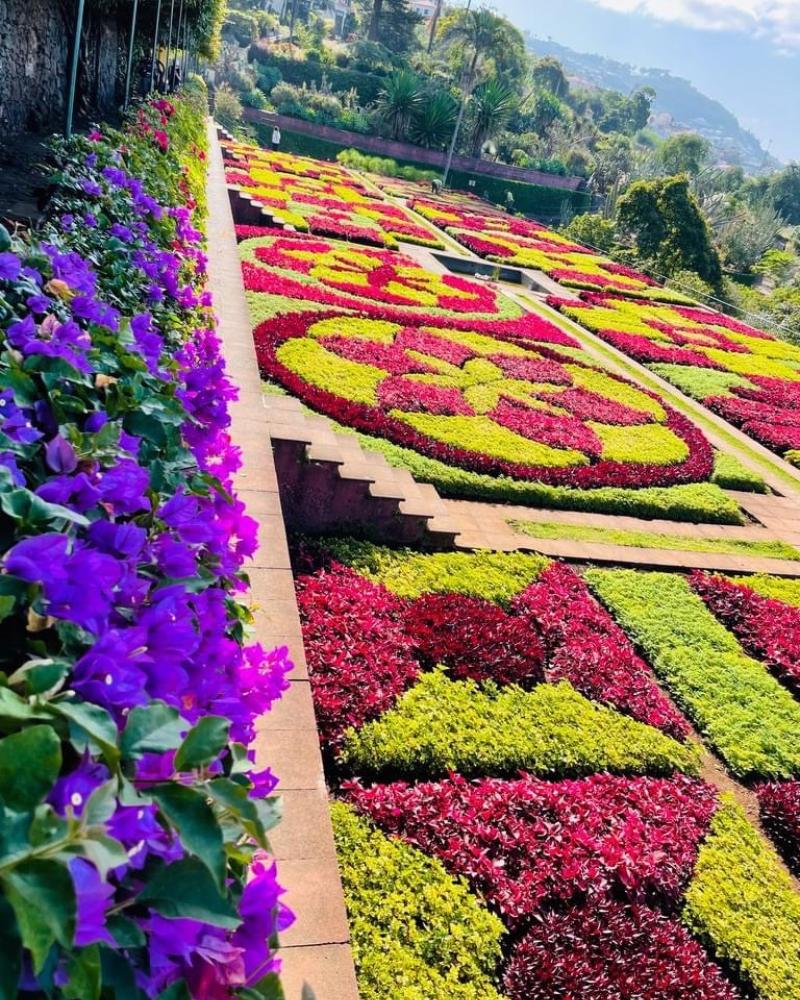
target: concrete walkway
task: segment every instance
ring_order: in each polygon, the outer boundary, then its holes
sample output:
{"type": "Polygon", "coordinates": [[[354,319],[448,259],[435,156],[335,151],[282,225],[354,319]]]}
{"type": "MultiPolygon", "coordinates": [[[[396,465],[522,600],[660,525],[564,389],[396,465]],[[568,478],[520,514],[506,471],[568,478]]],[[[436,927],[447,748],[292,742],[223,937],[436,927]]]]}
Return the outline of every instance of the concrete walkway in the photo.
{"type": "Polygon", "coordinates": [[[303,1000],[303,986],[308,984],[317,1000],[357,1000],[358,993],[349,941],[349,930],[334,845],[317,728],[307,670],[267,419],[244,292],[229,201],[215,128],[210,125],[208,196],[209,275],[228,372],[241,394],[232,409],[232,438],[242,451],[243,464],[235,485],[250,514],[259,521],[260,551],[247,569],[251,582],[250,601],[255,623],[255,640],[267,648],[288,644],[295,666],[289,690],[261,723],[256,742],[257,764],[271,767],[279,777],[285,817],[270,837],[279,872],[279,881],[287,890],[285,901],[297,915],[296,923],[282,936],[280,944],[286,1000],[303,1000]]]}

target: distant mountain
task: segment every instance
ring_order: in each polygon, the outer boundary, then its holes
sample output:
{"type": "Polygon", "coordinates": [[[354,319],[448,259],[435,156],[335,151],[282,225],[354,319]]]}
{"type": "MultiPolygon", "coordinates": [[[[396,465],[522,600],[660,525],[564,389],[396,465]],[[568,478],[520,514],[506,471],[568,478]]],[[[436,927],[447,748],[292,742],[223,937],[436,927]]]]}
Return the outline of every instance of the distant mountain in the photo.
{"type": "Polygon", "coordinates": [[[651,127],[662,136],[689,130],[704,136],[712,143],[718,163],[739,164],[749,173],[762,173],[778,168],[781,164],[765,150],[754,135],[742,127],[734,115],[719,102],[704,95],[688,81],[661,69],[636,67],[592,54],[580,53],[550,40],[539,39],[527,34],[526,39],[529,49],[541,56],[553,56],[561,62],[571,82],[582,87],[621,91],[626,94],[642,86],[651,86],[656,92],[651,127]]]}

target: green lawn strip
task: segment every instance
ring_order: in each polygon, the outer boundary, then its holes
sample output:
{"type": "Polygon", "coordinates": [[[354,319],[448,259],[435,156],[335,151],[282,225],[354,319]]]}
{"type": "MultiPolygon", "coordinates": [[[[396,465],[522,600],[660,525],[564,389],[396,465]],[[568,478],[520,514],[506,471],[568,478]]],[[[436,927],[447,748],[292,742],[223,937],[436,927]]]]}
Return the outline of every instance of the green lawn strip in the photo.
{"type": "Polygon", "coordinates": [[[800,1000],[800,898],[774,852],[748,821],[741,809],[729,795],[722,795],[722,804],[712,821],[709,833],[700,849],[692,880],[686,893],[682,921],[704,941],[718,958],[729,961],[752,987],[760,1000],[800,1000]]]}
{"type": "Polygon", "coordinates": [[[757,574],[739,577],[733,577],[733,582],[747,586],[760,595],[800,608],[800,580],[775,577],[764,574],[757,574]]]}
{"type": "Polygon", "coordinates": [[[448,875],[442,863],[395,838],[389,838],[343,803],[333,802],[331,808],[335,842],[347,910],[359,991],[362,1000],[494,1000],[502,1000],[492,983],[501,958],[500,940],[505,930],[500,920],[488,911],[470,891],[465,880],[448,875]]]}
{"type": "Polygon", "coordinates": [[[386,714],[356,731],[349,729],[341,755],[343,763],[361,773],[376,774],[386,771],[413,779],[443,777],[453,770],[468,775],[514,775],[520,769],[539,775],[564,777],[604,771],[666,775],[678,770],[697,774],[701,752],[695,745],[684,746],[654,728],[593,703],[575,691],[568,682],[540,685],[528,692],[512,685],[500,688],[490,682],[481,685],[471,681],[451,681],[440,669],[425,674],[386,714]]]}
{"type": "Polygon", "coordinates": [[[426,593],[457,593],[505,604],[534,582],[551,563],[550,559],[539,555],[519,552],[499,553],[480,551],[473,553],[441,553],[425,554],[406,549],[394,550],[365,541],[343,538],[325,538],[321,543],[336,559],[403,598],[414,599],[426,593]]]}
{"type": "Polygon", "coordinates": [[[776,540],[769,541],[729,539],[707,539],[666,533],[608,528],[585,525],[574,525],[555,522],[547,522],[511,520],[508,524],[515,530],[534,538],[593,542],[631,547],[704,552],[796,560],[800,559],[800,551],[787,543],[776,540]]]}
{"type": "Polygon", "coordinates": [[[642,647],[656,672],[669,687],[673,695],[734,774],[742,778],[787,778],[800,774],[800,703],[758,662],[745,654],[734,636],[723,627],[690,588],[685,578],[675,574],[593,569],[584,574],[587,582],[629,635],[642,647]]]}
{"type": "Polygon", "coordinates": [[[592,333],[573,321],[569,320],[556,311],[545,307],[532,296],[524,295],[525,301],[537,312],[550,320],[583,343],[589,345],[611,365],[624,370],[631,379],[655,392],[675,409],[681,412],[699,426],[717,438],[721,438],[733,448],[742,453],[759,468],[767,470],[795,491],[800,490],[800,482],[783,468],[777,455],[774,460],[761,454],[731,433],[705,413],[697,409],[681,397],[681,389],[675,386],[675,394],[665,394],[664,385],[644,374],[643,367],[630,361],[608,345],[597,335],[592,333]]]}
{"type": "Polygon", "coordinates": [[[761,475],[743,464],[735,455],[720,451],[715,451],[713,472],[710,480],[723,489],[763,494],[767,494],[771,492],[761,475]]]}

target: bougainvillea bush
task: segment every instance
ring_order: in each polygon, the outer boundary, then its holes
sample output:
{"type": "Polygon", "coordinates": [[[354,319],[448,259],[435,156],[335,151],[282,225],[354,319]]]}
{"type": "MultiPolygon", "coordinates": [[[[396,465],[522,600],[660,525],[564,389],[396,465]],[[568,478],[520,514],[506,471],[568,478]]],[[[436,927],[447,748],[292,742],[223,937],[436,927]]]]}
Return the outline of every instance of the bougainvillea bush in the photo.
{"type": "Polygon", "coordinates": [[[689,302],[686,298],[673,290],[664,288],[642,273],[616,263],[537,222],[521,217],[511,216],[477,200],[461,202],[426,195],[410,199],[409,204],[417,213],[441,228],[474,253],[489,260],[542,271],[566,287],[627,294],[651,300],[675,302],[689,302]]]}
{"type": "Polygon", "coordinates": [[[0,993],[95,999],[108,996],[228,998],[275,985],[274,935],[287,921],[266,834],[277,818],[273,774],[255,771],[249,750],[256,718],[280,695],[289,666],[285,651],[245,645],[245,613],[234,598],[244,587],[242,560],[255,549],[255,525],[229,491],[239,457],[228,436],[227,403],[235,393],[226,377],[204,281],[205,261],[201,238],[205,94],[196,88],[172,103],[157,100],[137,110],[124,133],[96,131],[57,148],[57,189],[48,223],[25,243],[0,230],[0,505],[2,513],[0,744],[0,897],[2,949],[0,993]]]}
{"type": "MultiPolygon", "coordinates": [[[[338,728],[323,735],[329,750],[329,778],[341,801],[334,804],[334,822],[360,988],[372,1000],[460,997],[466,980],[474,996],[572,1000],[684,1000],[773,1000],[799,996],[800,902],[774,852],[729,797],[698,777],[700,757],[685,719],[659,688],[651,668],[575,569],[527,553],[419,553],[345,538],[299,543],[293,555],[312,689],[327,727],[342,705],[338,728]],[[503,923],[504,936],[486,926],[487,909],[503,923]],[[464,906],[465,885],[472,891],[475,908],[464,906]]],[[[673,687],[701,724],[721,706],[741,735],[743,762],[759,750],[767,760],[767,729],[774,728],[776,753],[790,753],[783,720],[772,714],[760,690],[744,688],[741,669],[726,681],[713,657],[737,645],[680,576],[678,593],[664,587],[665,574],[642,574],[643,608],[622,603],[623,580],[606,571],[616,590],[591,573],[588,578],[663,673],[665,655],[655,643],[683,645],[688,666],[673,687]],[[736,683],[741,716],[732,710],[736,683]]],[[[789,859],[797,843],[797,781],[757,785],[764,821],[789,859]]],[[[760,664],[749,661],[778,692],[790,698],[760,664]]],[[[708,731],[724,748],[726,733],[711,726],[708,731]]]]}
{"type": "Polygon", "coordinates": [[[698,307],[647,303],[624,296],[583,293],[579,302],[551,298],[550,303],[626,354],[648,367],[767,447],[793,460],[800,441],[800,348],[716,311],[698,307]]]}
{"type": "Polygon", "coordinates": [[[383,198],[379,191],[367,189],[360,179],[342,167],[288,154],[267,152],[255,146],[228,141],[223,141],[227,183],[240,189],[253,201],[262,205],[278,227],[289,226],[296,230],[375,246],[396,247],[400,241],[441,248],[443,243],[434,230],[422,224],[403,208],[383,198]]]}

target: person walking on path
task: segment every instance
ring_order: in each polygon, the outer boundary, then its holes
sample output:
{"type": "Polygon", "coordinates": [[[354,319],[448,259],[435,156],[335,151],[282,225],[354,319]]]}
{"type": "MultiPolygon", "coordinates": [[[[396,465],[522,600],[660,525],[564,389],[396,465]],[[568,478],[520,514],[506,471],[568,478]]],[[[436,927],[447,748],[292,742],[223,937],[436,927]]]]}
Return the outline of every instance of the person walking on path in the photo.
{"type": "Polygon", "coordinates": [[[278,151],[280,147],[281,141],[281,133],[278,125],[275,125],[272,132],[271,143],[273,151],[278,151]]]}

